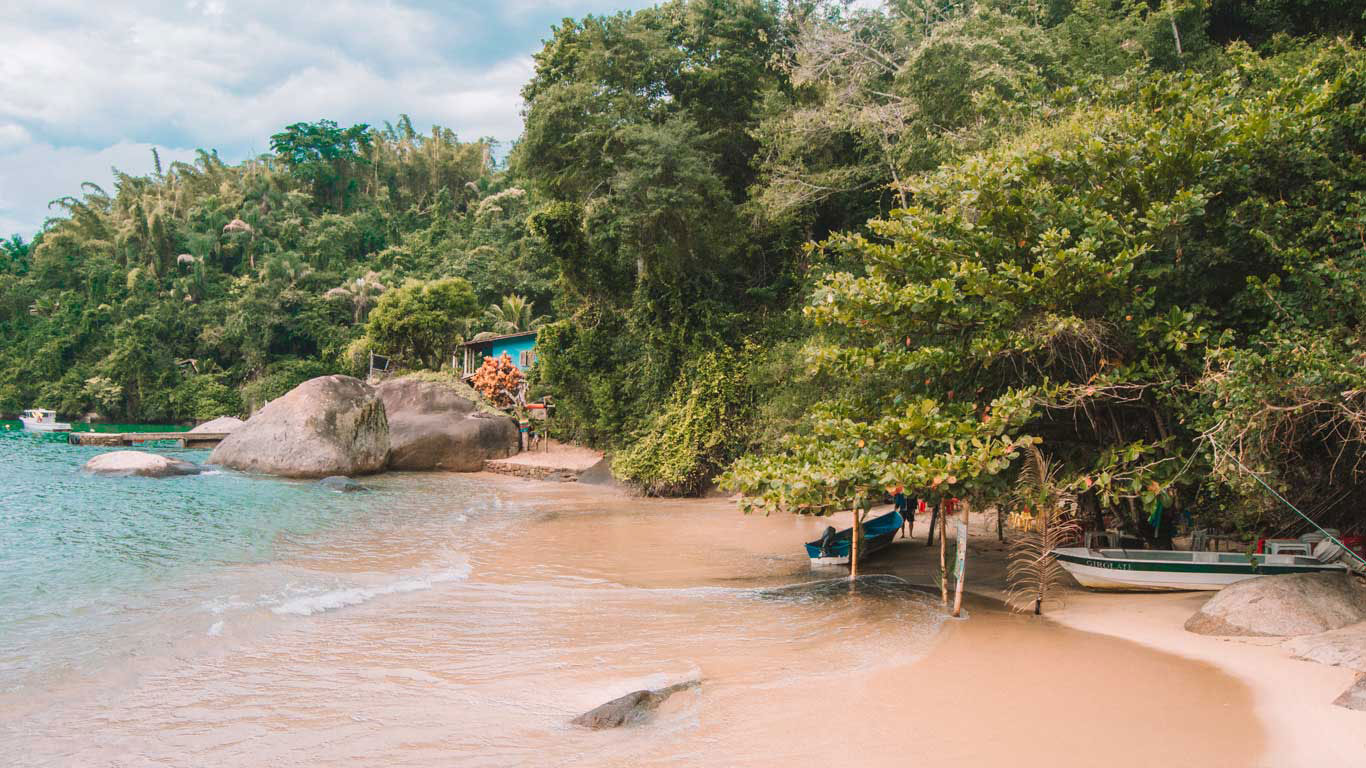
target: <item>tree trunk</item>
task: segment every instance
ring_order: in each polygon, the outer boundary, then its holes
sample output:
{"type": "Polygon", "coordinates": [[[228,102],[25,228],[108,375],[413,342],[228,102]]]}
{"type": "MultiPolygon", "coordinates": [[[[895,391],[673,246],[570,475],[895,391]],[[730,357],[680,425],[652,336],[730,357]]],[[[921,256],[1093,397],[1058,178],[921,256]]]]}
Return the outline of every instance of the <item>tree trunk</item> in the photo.
{"type": "Polygon", "coordinates": [[[928,527],[927,542],[926,546],[933,546],[935,535],[935,528],[938,520],[939,510],[939,506],[937,502],[932,508],[932,515],[930,523],[928,527]]]}
{"type": "Polygon", "coordinates": [[[854,581],[858,575],[858,558],[860,549],[859,545],[861,537],[861,529],[860,512],[857,502],[853,509],[853,527],[851,531],[850,576],[850,582],[854,581]]]}
{"type": "Polygon", "coordinates": [[[946,541],[947,529],[946,524],[947,508],[940,510],[937,503],[936,510],[939,521],[939,537],[940,541],[939,552],[941,571],[940,575],[941,597],[941,603],[945,606],[949,604],[948,591],[948,580],[946,554],[946,541]]]}
{"type": "Polygon", "coordinates": [[[962,603],[966,564],[966,552],[969,538],[967,520],[967,511],[964,510],[963,515],[964,519],[958,523],[957,528],[956,556],[955,560],[956,570],[956,582],[952,616],[956,618],[960,616],[962,603]]]}

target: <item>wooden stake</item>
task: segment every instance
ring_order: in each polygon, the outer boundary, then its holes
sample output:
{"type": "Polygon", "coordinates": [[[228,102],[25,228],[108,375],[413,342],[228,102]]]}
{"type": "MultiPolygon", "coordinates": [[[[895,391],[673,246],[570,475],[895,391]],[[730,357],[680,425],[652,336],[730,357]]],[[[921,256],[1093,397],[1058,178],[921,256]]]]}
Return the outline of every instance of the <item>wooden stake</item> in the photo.
{"type": "MultiPolygon", "coordinates": [[[[959,520],[957,524],[956,565],[956,573],[957,577],[952,615],[954,618],[959,617],[961,610],[965,574],[966,554],[968,543],[968,528],[966,520],[959,520]]],[[[966,510],[962,515],[966,518],[966,510]]]]}

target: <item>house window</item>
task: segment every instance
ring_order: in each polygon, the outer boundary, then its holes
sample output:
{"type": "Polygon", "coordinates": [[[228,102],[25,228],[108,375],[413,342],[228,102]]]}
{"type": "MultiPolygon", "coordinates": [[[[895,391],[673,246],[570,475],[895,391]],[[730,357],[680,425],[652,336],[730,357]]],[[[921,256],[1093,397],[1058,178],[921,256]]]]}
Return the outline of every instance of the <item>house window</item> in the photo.
{"type": "Polygon", "coordinates": [[[527,368],[535,364],[535,355],[533,350],[522,350],[519,354],[519,367],[523,368],[527,368]]]}

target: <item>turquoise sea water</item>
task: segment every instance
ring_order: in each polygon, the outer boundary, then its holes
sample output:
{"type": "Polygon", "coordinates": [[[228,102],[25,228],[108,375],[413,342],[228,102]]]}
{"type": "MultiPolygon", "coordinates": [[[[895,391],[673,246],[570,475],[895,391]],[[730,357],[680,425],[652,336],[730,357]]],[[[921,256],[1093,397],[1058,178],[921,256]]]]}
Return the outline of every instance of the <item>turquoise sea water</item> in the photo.
{"type": "MultiPolygon", "coordinates": [[[[33,768],[80,766],[471,766],[804,765],[813,753],[809,735],[792,740],[790,722],[812,722],[842,706],[828,701],[831,690],[859,690],[928,649],[943,617],[936,604],[895,577],[851,590],[847,582],[812,573],[800,543],[818,536],[821,521],[796,516],[744,517],[724,500],[644,500],[575,483],[544,483],[476,473],[392,473],[364,478],[369,493],[339,494],[314,483],[216,470],[164,480],[86,476],[80,467],[106,448],[69,446],[61,435],[30,435],[0,424],[0,765],[33,768]],[[602,734],[568,726],[572,717],[624,693],[701,678],[702,690],[670,701],[650,727],[602,734]]],[[[813,754],[844,755],[843,731],[820,728],[829,737],[813,754]]],[[[203,463],[209,454],[158,444],[145,449],[203,463]]]]}
{"type": "MultiPolygon", "coordinates": [[[[211,471],[199,476],[165,479],[91,477],[80,470],[86,460],[110,448],[69,446],[64,435],[23,432],[17,422],[0,422],[0,618],[0,692],[51,680],[65,672],[89,671],[124,656],[146,653],[149,637],[162,644],[173,642],[179,630],[203,634],[214,613],[215,587],[231,569],[280,557],[295,536],[318,532],[356,517],[363,509],[362,494],[338,494],[310,483],[211,471]]],[[[165,442],[142,448],[202,464],[208,451],[185,451],[165,442]]],[[[279,585],[261,584],[266,592],[279,585]]]]}

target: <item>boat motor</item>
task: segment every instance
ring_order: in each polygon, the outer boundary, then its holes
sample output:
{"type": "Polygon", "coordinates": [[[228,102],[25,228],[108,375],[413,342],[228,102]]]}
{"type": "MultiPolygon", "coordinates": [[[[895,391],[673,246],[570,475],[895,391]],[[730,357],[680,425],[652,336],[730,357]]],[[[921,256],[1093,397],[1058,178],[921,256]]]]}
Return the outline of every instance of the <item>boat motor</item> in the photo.
{"type": "Polygon", "coordinates": [[[827,526],[819,541],[821,557],[829,557],[836,543],[838,531],[832,526],[827,526]]]}

